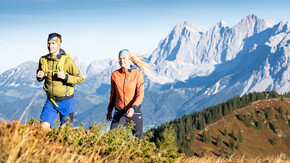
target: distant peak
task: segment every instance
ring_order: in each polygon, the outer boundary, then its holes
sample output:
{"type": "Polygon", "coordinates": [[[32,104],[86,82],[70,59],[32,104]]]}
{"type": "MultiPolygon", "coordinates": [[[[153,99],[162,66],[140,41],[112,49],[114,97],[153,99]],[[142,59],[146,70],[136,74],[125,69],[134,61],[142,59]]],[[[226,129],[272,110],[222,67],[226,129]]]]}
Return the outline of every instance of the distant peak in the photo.
{"type": "Polygon", "coordinates": [[[249,28],[257,28],[256,31],[261,31],[274,26],[274,22],[270,19],[265,18],[263,19],[258,18],[256,15],[252,14],[251,14],[247,16],[242,19],[235,27],[242,28],[246,28],[244,27],[249,28]]]}
{"type": "Polygon", "coordinates": [[[214,26],[220,28],[224,27],[228,27],[228,24],[224,21],[222,20],[220,21],[214,26]]]}
{"type": "Polygon", "coordinates": [[[186,28],[190,30],[191,31],[204,32],[205,30],[203,28],[193,24],[187,21],[183,21],[185,22],[180,23],[175,26],[174,30],[178,30],[186,28]]]}
{"type": "Polygon", "coordinates": [[[247,16],[246,15],[245,19],[252,20],[258,20],[259,19],[256,15],[252,14],[251,14],[247,16]]]}
{"type": "Polygon", "coordinates": [[[223,20],[222,20],[219,22],[218,23],[220,27],[225,27],[229,25],[223,20]]]}
{"type": "Polygon", "coordinates": [[[32,65],[36,63],[35,61],[26,61],[21,64],[16,67],[20,67],[32,65]]]}
{"type": "Polygon", "coordinates": [[[288,23],[287,21],[283,20],[282,19],[279,23],[280,25],[284,25],[288,23]]]}
{"type": "Polygon", "coordinates": [[[189,23],[191,22],[185,21],[181,23],[179,23],[179,25],[184,26],[191,26],[193,24],[189,23]]]}
{"type": "Polygon", "coordinates": [[[251,14],[247,16],[241,20],[242,24],[244,22],[259,22],[257,21],[264,22],[266,24],[270,25],[274,25],[274,23],[272,19],[267,18],[261,19],[256,16],[257,15],[251,14]]]}
{"type": "Polygon", "coordinates": [[[251,14],[247,16],[242,19],[241,22],[243,24],[249,22],[255,22],[260,19],[256,16],[257,15],[251,14]]]}
{"type": "Polygon", "coordinates": [[[222,20],[220,21],[213,26],[211,27],[210,31],[218,31],[222,29],[223,28],[224,28],[228,27],[227,23],[224,21],[222,20]]]}

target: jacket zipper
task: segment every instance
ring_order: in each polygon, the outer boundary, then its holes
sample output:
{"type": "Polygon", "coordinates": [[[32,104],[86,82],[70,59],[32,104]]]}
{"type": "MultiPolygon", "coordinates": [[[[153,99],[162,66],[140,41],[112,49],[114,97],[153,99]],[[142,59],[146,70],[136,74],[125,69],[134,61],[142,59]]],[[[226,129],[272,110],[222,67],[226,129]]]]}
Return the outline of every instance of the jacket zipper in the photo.
{"type": "Polygon", "coordinates": [[[52,90],[52,94],[54,98],[53,85],[53,80],[54,68],[53,70],[54,65],[54,61],[53,60],[52,69],[52,74],[51,72],[52,76],[52,79],[51,77],[52,81],[52,89],[51,87],[52,90]]]}
{"type": "Polygon", "coordinates": [[[126,78],[126,74],[125,72],[124,80],[123,89],[123,94],[124,104],[124,108],[125,110],[125,105],[126,107],[125,102],[125,82],[126,78]]]}

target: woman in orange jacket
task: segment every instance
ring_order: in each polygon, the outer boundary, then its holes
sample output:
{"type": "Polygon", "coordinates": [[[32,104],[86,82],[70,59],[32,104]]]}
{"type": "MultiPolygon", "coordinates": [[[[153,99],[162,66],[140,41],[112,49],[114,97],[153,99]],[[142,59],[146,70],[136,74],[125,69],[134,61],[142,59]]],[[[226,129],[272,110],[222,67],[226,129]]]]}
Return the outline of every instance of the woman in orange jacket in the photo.
{"type": "Polygon", "coordinates": [[[111,125],[111,129],[112,129],[131,121],[132,120],[135,124],[134,128],[132,132],[136,137],[141,138],[143,134],[143,119],[141,111],[141,106],[144,95],[144,81],[143,76],[141,72],[135,69],[131,68],[130,61],[132,61],[136,66],[147,74],[148,74],[149,67],[146,63],[141,60],[143,56],[137,56],[133,55],[126,49],[119,51],[119,63],[121,67],[120,69],[114,71],[111,76],[111,80],[110,101],[107,109],[108,111],[106,117],[107,121],[112,121],[111,125]],[[115,107],[114,115],[112,118],[112,112],[115,107]]]}

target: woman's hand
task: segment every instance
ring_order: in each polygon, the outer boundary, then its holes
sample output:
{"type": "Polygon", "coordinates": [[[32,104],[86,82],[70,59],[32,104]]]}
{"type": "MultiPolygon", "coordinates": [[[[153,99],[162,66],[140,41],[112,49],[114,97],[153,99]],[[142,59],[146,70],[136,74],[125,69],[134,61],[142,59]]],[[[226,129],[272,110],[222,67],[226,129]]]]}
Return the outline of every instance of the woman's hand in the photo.
{"type": "Polygon", "coordinates": [[[112,112],[108,112],[106,116],[106,120],[109,121],[113,120],[112,119],[112,112]]]}
{"type": "Polygon", "coordinates": [[[134,113],[134,109],[132,108],[128,109],[128,110],[126,114],[127,117],[132,117],[134,113]]]}

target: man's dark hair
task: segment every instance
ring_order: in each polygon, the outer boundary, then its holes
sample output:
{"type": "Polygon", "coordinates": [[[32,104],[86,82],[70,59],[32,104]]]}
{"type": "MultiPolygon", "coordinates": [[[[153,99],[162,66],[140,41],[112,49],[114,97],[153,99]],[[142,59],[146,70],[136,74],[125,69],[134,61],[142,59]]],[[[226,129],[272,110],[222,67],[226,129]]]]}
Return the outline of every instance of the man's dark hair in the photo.
{"type": "Polygon", "coordinates": [[[62,36],[60,34],[56,33],[51,33],[48,35],[48,39],[49,38],[53,35],[60,39],[61,44],[62,42],[62,36]]]}

